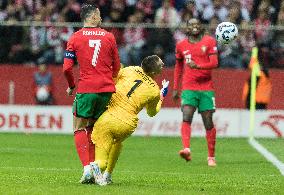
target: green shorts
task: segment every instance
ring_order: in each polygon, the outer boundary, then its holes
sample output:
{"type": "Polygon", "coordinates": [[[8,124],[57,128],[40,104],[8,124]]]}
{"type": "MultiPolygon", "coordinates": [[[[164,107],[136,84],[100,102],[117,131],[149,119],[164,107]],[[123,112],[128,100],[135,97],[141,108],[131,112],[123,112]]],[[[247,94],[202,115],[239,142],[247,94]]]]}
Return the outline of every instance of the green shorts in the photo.
{"type": "Polygon", "coordinates": [[[187,90],[183,90],[181,96],[181,104],[182,106],[187,105],[194,106],[192,107],[197,107],[199,113],[204,111],[213,110],[214,112],[215,108],[215,95],[214,91],[203,91],[187,90]]]}
{"type": "Polygon", "coordinates": [[[84,94],[77,93],[75,98],[74,100],[73,107],[72,111],[74,116],[81,118],[89,118],[98,119],[102,113],[106,110],[107,106],[112,95],[112,93],[108,92],[106,93],[82,93],[84,94]]]}

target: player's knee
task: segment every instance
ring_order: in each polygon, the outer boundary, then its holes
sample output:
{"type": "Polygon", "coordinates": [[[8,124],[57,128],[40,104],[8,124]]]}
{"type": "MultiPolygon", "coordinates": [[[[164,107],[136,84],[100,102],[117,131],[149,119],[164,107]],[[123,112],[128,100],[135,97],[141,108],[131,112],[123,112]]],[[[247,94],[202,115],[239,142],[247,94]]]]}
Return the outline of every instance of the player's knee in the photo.
{"type": "Polygon", "coordinates": [[[86,126],[92,129],[93,128],[95,123],[97,119],[88,119],[87,125],[86,126]]]}
{"type": "Polygon", "coordinates": [[[185,104],[182,108],[183,117],[183,121],[186,122],[187,122],[191,123],[192,121],[193,116],[195,109],[196,108],[186,105],[185,104]]]}
{"type": "Polygon", "coordinates": [[[208,120],[210,121],[205,121],[204,124],[206,130],[211,130],[214,126],[213,121],[212,121],[208,120]]]}
{"type": "Polygon", "coordinates": [[[202,112],[201,114],[206,131],[207,130],[211,130],[214,126],[213,121],[212,117],[213,119],[213,115],[212,111],[204,111],[206,112],[202,112]]]}
{"type": "Polygon", "coordinates": [[[187,122],[191,123],[192,121],[193,115],[189,112],[183,112],[183,122],[187,122]]]}
{"type": "Polygon", "coordinates": [[[183,115],[183,122],[187,122],[191,124],[192,122],[192,117],[191,117],[187,115],[183,115]]]}
{"type": "Polygon", "coordinates": [[[73,125],[74,132],[78,130],[84,130],[86,128],[88,120],[86,119],[81,118],[77,117],[74,117],[74,127],[73,125]]]}

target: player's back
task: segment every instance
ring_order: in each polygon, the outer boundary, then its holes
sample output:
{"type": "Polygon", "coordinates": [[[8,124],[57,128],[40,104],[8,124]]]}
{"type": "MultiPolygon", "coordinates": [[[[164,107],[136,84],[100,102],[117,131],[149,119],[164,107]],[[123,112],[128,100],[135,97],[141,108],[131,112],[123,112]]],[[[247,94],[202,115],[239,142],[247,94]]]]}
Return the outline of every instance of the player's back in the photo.
{"type": "Polygon", "coordinates": [[[113,35],[105,30],[100,28],[82,28],[82,29],[74,33],[70,39],[67,50],[74,51],[75,55],[80,67],[80,75],[78,87],[78,93],[99,92],[108,92],[115,91],[113,80],[112,81],[114,67],[120,66],[120,62],[116,45],[115,39],[113,35]]]}
{"type": "Polygon", "coordinates": [[[150,77],[146,75],[141,67],[135,66],[127,67],[120,70],[116,85],[116,93],[114,93],[109,104],[108,111],[116,117],[126,122],[128,121],[132,123],[138,122],[137,114],[149,103],[160,99],[160,91],[158,86],[156,82],[150,77]]]}

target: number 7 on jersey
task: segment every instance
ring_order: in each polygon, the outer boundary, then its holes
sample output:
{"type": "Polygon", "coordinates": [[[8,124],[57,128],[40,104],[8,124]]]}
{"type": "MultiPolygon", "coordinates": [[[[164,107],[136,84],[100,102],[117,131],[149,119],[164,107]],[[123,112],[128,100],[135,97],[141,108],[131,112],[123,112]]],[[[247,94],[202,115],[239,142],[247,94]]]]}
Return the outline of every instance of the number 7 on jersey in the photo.
{"type": "Polygon", "coordinates": [[[94,51],[92,59],[92,65],[95,66],[96,66],[97,60],[100,50],[101,44],[101,40],[89,40],[89,47],[93,48],[93,47],[95,48],[94,51]]]}

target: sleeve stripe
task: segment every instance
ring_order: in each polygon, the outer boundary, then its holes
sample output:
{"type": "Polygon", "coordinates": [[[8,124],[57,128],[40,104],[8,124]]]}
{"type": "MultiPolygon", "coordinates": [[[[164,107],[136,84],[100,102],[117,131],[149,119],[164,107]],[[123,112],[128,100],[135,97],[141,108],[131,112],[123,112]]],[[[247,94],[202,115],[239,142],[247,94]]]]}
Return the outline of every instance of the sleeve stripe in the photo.
{"type": "Polygon", "coordinates": [[[217,55],[219,53],[209,53],[208,55],[210,56],[211,55],[217,55]]]}
{"type": "Polygon", "coordinates": [[[70,59],[75,60],[76,58],[75,52],[66,50],[65,49],[64,58],[66,58],[70,59]]]}

